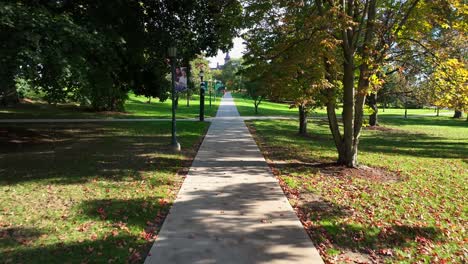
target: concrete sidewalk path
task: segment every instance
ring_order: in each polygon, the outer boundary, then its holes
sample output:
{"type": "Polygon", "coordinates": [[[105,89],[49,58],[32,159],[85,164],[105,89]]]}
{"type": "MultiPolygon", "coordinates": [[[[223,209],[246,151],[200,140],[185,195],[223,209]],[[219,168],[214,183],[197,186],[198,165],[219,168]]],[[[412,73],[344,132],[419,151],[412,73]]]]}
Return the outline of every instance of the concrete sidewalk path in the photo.
{"type": "Polygon", "coordinates": [[[293,210],[244,123],[240,117],[230,94],[226,94],[203,142],[173,206],[163,225],[158,237],[145,261],[146,264],[205,264],[218,263],[222,264],[267,263],[324,263],[293,210]]]}

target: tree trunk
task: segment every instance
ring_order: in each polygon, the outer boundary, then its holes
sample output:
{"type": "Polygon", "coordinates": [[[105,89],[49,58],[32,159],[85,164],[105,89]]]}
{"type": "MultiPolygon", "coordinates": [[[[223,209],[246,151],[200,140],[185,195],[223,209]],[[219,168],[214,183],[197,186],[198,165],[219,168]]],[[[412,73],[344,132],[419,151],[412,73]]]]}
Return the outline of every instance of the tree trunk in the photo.
{"type": "Polygon", "coordinates": [[[333,137],[334,141],[338,154],[338,158],[337,163],[339,164],[343,164],[345,163],[343,138],[340,132],[335,110],[336,106],[334,99],[335,93],[333,89],[329,89],[328,95],[327,110],[327,114],[329,123],[329,127],[333,137]]]}
{"type": "Polygon", "coordinates": [[[461,118],[462,116],[462,112],[458,110],[455,110],[453,118],[461,118]]]}
{"type": "Polygon", "coordinates": [[[254,102],[255,114],[258,114],[258,106],[257,102],[254,102]]]}
{"type": "Polygon", "coordinates": [[[19,103],[19,98],[14,81],[9,82],[7,79],[5,86],[1,88],[4,90],[0,92],[0,105],[6,106],[13,105],[19,103]]]}
{"type": "Polygon", "coordinates": [[[191,106],[190,105],[190,95],[188,91],[187,93],[187,107],[191,106]]]}
{"type": "Polygon", "coordinates": [[[354,158],[355,156],[353,152],[354,126],[354,119],[355,103],[354,99],[355,95],[354,80],[354,63],[353,52],[347,51],[345,55],[343,82],[344,91],[343,102],[343,112],[342,116],[344,128],[343,140],[344,142],[344,159],[341,164],[350,167],[356,166],[354,158]]]}
{"type": "Polygon", "coordinates": [[[299,134],[304,136],[307,135],[307,112],[304,106],[300,105],[299,108],[299,134]]]}
{"type": "Polygon", "coordinates": [[[437,112],[436,116],[439,117],[439,109],[438,106],[436,112],[437,110],[437,112]]]}
{"type": "Polygon", "coordinates": [[[377,98],[377,93],[372,93],[370,94],[368,102],[369,102],[369,106],[373,111],[373,112],[369,117],[369,125],[372,126],[376,126],[378,125],[377,114],[378,116],[377,98]]]}
{"type": "Polygon", "coordinates": [[[177,95],[175,99],[175,109],[178,109],[179,95],[177,95]]]}
{"type": "MultiPolygon", "coordinates": [[[[338,158],[337,163],[340,164],[345,164],[344,151],[344,147],[343,138],[340,131],[337,118],[335,109],[336,109],[336,88],[328,88],[325,95],[327,99],[327,104],[326,102],[328,120],[329,126],[338,154],[338,158]]],[[[325,78],[331,83],[333,83],[332,70],[330,66],[327,62],[327,58],[324,57],[323,60],[325,66],[326,72],[325,78]]]]}

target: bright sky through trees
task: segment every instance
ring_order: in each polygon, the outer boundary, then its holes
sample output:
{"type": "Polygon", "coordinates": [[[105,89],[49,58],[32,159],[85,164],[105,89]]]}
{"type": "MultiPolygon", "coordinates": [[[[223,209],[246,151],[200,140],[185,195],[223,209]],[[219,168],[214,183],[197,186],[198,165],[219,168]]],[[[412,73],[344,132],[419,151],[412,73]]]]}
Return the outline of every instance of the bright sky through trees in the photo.
{"type": "MultiPolygon", "coordinates": [[[[234,46],[229,52],[231,58],[241,58],[243,54],[245,51],[245,45],[243,44],[244,40],[242,38],[236,37],[238,38],[234,38],[233,43],[234,41],[234,46]]],[[[216,67],[216,66],[218,62],[221,66],[222,65],[224,64],[224,60],[226,53],[225,53],[220,50],[219,50],[217,56],[208,58],[210,67],[216,67]]]]}

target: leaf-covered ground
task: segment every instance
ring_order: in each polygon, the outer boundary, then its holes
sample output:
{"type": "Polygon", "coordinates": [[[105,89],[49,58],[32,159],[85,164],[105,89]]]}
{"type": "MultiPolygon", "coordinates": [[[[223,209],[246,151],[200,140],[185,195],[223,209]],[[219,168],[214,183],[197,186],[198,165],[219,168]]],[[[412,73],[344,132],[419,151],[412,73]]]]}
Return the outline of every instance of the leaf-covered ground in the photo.
{"type": "Polygon", "coordinates": [[[178,122],[179,140],[184,151],[180,154],[174,154],[169,150],[170,134],[170,122],[138,122],[109,124],[16,125],[0,128],[0,263],[139,263],[143,260],[163,221],[183,179],[180,174],[189,166],[199,144],[208,127],[208,123],[178,122]]]}
{"type": "Polygon", "coordinates": [[[355,170],[333,166],[336,156],[335,151],[326,122],[317,120],[309,125],[309,137],[302,137],[297,135],[297,121],[254,121],[248,123],[256,138],[260,147],[272,166],[292,204],[296,208],[298,215],[327,263],[466,263],[468,259],[466,229],[467,225],[468,169],[468,123],[463,120],[454,120],[447,118],[427,118],[407,119],[382,117],[380,129],[365,129],[361,138],[359,161],[365,167],[355,170]]]}

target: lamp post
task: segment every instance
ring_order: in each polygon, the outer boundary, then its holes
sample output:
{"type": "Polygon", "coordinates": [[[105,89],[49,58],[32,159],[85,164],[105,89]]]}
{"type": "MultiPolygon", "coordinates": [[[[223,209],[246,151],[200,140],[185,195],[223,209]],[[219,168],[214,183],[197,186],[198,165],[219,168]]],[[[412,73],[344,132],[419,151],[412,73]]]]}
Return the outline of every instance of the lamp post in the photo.
{"type": "MultiPolygon", "coordinates": [[[[211,110],[212,102],[212,96],[211,98],[212,92],[211,85],[207,85],[207,87],[209,91],[209,104],[211,110]]],[[[212,80],[211,81],[212,83],[212,80]]]]}
{"type": "Polygon", "coordinates": [[[171,95],[172,103],[172,138],[171,145],[174,151],[180,151],[181,147],[177,140],[176,133],[176,115],[175,110],[176,112],[175,97],[175,62],[177,54],[177,48],[175,47],[169,47],[168,50],[168,55],[170,59],[171,63],[171,83],[172,87],[171,91],[172,91],[171,95]]]}
{"type": "Polygon", "coordinates": [[[204,100],[205,92],[203,80],[204,74],[204,72],[202,68],[199,74],[199,76],[201,81],[200,88],[200,112],[199,119],[200,121],[204,121],[204,100]]]}

